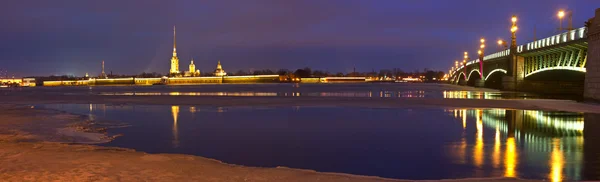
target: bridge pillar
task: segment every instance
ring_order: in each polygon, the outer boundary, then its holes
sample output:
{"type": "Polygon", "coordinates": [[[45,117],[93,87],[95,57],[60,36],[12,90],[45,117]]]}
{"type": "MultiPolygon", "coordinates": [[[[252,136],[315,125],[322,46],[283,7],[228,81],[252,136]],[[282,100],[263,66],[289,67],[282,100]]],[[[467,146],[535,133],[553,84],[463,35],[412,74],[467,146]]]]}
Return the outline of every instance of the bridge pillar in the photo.
{"type": "Polygon", "coordinates": [[[459,80],[458,85],[465,86],[467,85],[467,80],[459,80]]]}
{"type": "Polygon", "coordinates": [[[504,90],[510,90],[514,91],[519,90],[519,87],[524,80],[525,75],[524,72],[524,57],[518,56],[517,57],[516,53],[511,53],[511,57],[509,61],[511,62],[509,67],[508,74],[502,78],[502,83],[504,90]]]}
{"type": "Polygon", "coordinates": [[[475,85],[473,86],[478,87],[484,87],[485,82],[486,81],[480,78],[477,78],[475,81],[475,85]]]}
{"type": "Polygon", "coordinates": [[[596,9],[594,18],[590,19],[591,24],[588,28],[588,54],[585,79],[584,96],[587,100],[593,100],[600,101],[600,8],[596,9]]]}

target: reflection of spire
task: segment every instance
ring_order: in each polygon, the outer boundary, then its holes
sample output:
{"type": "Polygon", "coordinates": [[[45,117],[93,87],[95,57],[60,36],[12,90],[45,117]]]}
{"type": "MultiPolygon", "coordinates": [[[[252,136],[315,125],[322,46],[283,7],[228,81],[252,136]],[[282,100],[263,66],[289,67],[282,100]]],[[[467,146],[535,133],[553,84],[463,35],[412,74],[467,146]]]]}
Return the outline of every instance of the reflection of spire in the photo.
{"type": "Polygon", "coordinates": [[[178,120],[179,106],[172,106],[171,111],[172,111],[173,121],[173,134],[174,138],[173,143],[174,147],[178,147],[179,146],[178,135],[178,120]]]}

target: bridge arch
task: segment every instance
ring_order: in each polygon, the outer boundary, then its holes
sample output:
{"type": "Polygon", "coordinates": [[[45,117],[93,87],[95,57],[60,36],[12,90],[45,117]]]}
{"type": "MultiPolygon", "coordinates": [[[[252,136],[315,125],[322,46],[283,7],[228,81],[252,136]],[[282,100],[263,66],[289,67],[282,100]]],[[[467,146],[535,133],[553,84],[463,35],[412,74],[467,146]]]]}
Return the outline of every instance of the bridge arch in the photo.
{"type": "Polygon", "coordinates": [[[507,70],[503,69],[494,69],[488,73],[484,80],[484,86],[487,88],[499,89],[503,89],[502,78],[503,76],[507,74],[507,70]]]}
{"type": "Polygon", "coordinates": [[[540,73],[553,70],[560,70],[573,71],[585,73],[587,71],[586,68],[580,67],[561,66],[560,66],[556,66],[558,67],[549,67],[536,70],[525,75],[525,77],[528,77],[538,73],[540,73]]]}
{"type": "Polygon", "coordinates": [[[460,72],[456,77],[455,79],[455,83],[457,84],[459,83],[461,79],[466,81],[466,74],[465,76],[464,72],[460,72]]]}
{"type": "Polygon", "coordinates": [[[481,72],[477,69],[473,69],[473,71],[472,69],[467,78],[467,80],[471,80],[471,75],[475,72],[479,73],[481,76],[481,72]]]}
{"type": "Polygon", "coordinates": [[[490,76],[495,73],[502,73],[506,74],[507,72],[507,70],[501,69],[496,69],[492,70],[492,71],[488,73],[488,75],[484,77],[484,81],[485,80],[487,81],[490,76]]]}

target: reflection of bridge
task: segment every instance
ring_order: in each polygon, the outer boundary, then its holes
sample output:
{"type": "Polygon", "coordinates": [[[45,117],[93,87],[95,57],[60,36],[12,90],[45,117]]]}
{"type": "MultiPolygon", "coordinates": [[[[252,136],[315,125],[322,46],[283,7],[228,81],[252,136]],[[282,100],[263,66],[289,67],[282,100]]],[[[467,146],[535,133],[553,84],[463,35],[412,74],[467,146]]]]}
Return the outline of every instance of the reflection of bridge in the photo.
{"type": "MultiPolygon", "coordinates": [[[[504,176],[509,177],[520,177],[518,168],[528,168],[522,164],[537,165],[541,168],[547,167],[548,177],[551,181],[561,181],[567,179],[582,180],[589,176],[593,179],[597,179],[596,172],[597,166],[589,169],[583,166],[589,161],[598,162],[597,149],[586,149],[589,138],[594,138],[589,132],[584,139],[584,118],[589,120],[591,115],[580,113],[550,112],[496,109],[481,110],[477,109],[458,109],[453,111],[455,117],[462,120],[462,126],[466,132],[471,128],[467,127],[467,121],[476,121],[476,128],[475,139],[472,153],[468,155],[466,142],[463,147],[457,147],[454,152],[460,159],[471,155],[473,164],[478,167],[491,164],[494,169],[503,170],[504,176]],[[485,128],[496,130],[490,133],[484,132],[485,128]],[[484,135],[491,135],[495,138],[484,137],[484,135]],[[490,158],[492,160],[484,160],[490,158]]],[[[589,126],[590,123],[596,125],[595,122],[588,122],[586,129],[598,130],[598,126],[589,126]]],[[[467,138],[462,141],[469,141],[467,138]]]]}
{"type": "Polygon", "coordinates": [[[600,9],[597,9],[595,19],[591,19],[591,28],[584,27],[548,37],[521,45],[514,45],[505,50],[484,56],[482,63],[479,59],[468,61],[450,73],[450,80],[456,84],[511,90],[564,93],[583,93],[585,81],[586,97],[600,100],[600,9]]]}

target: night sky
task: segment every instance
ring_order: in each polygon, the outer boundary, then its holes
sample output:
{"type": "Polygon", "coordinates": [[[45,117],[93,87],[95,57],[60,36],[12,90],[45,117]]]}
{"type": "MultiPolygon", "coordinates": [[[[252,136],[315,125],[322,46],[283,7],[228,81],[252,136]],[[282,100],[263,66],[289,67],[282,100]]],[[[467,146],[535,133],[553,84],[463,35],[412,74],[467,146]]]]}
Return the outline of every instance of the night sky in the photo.
{"type": "Polygon", "coordinates": [[[186,70],[192,56],[198,68],[204,72],[214,70],[218,59],[227,71],[287,68],[291,70],[306,67],[334,72],[350,72],[355,66],[357,71],[364,72],[386,68],[400,68],[407,72],[425,68],[447,71],[454,61],[461,58],[464,51],[470,51],[471,58],[475,56],[480,37],[485,37],[488,41],[486,53],[499,50],[495,42],[500,38],[509,39],[510,15],[519,15],[519,31],[517,35],[519,44],[533,40],[534,25],[537,29],[537,37],[542,38],[558,33],[558,19],[555,13],[560,9],[573,10],[573,23],[576,28],[583,26],[585,21],[594,16],[594,10],[600,7],[600,0],[353,0],[154,0],[106,0],[98,1],[70,0],[3,0],[0,7],[0,70],[8,70],[9,74],[17,76],[34,76],[71,74],[81,76],[87,72],[91,75],[99,75],[101,60],[105,60],[107,72],[112,71],[116,74],[137,74],[143,72],[168,72],[172,50],[172,28],[177,25],[177,47],[181,70],[186,70]]]}

